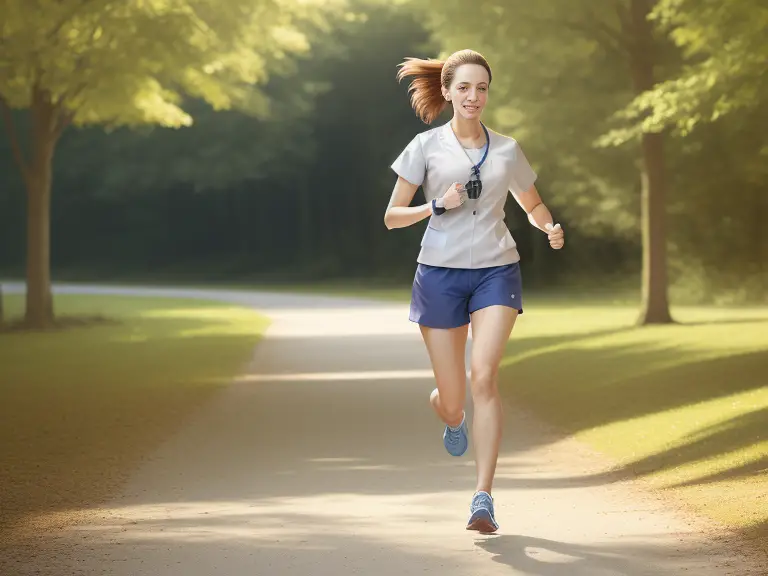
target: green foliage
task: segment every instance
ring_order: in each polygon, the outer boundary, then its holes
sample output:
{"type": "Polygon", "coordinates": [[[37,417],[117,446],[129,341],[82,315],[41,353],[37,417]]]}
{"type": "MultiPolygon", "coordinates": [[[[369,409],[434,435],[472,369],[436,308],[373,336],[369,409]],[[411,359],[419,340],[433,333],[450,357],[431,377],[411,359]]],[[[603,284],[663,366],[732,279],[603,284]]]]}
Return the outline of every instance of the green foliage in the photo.
{"type": "Polygon", "coordinates": [[[622,143],[642,132],[656,132],[672,126],[678,135],[686,136],[700,123],[714,121],[737,110],[753,108],[763,101],[768,91],[768,40],[768,7],[763,0],[659,0],[652,15],[652,19],[660,30],[667,34],[681,51],[685,63],[679,74],[656,85],[654,89],[638,95],[617,117],[632,122],[630,126],[610,132],[601,142],[610,145],[622,143]]]}
{"type": "MultiPolygon", "coordinates": [[[[296,74],[271,77],[261,89],[271,102],[270,115],[254,117],[236,110],[219,112],[198,99],[185,104],[196,123],[181,130],[158,126],[116,129],[106,133],[94,126],[66,131],[56,154],[52,219],[53,266],[57,277],[87,270],[92,276],[197,273],[198,278],[252,276],[285,278],[289,272],[309,276],[372,274],[410,276],[421,232],[418,226],[395,233],[388,232],[381,221],[395,178],[388,165],[422,125],[410,109],[405,88],[395,81],[396,66],[405,56],[418,50],[429,37],[409,10],[369,0],[350,4],[356,16],[342,15],[327,20],[332,29],[303,25],[313,50],[294,58],[296,74]]],[[[0,274],[20,268],[23,258],[23,199],[11,186],[16,171],[3,172],[0,188],[0,274]]]]}
{"type": "Polygon", "coordinates": [[[96,127],[71,132],[64,137],[55,163],[62,187],[67,188],[70,180],[87,178],[90,194],[108,196],[131,196],[150,190],[165,190],[174,186],[187,186],[197,191],[225,189],[249,179],[257,179],[268,175],[276,179],[290,171],[290,165],[280,161],[282,157],[293,157],[297,163],[303,163],[315,152],[305,123],[312,110],[317,85],[298,79],[274,79],[261,90],[270,103],[270,114],[256,117],[235,110],[216,111],[209,104],[197,100],[189,101],[184,107],[194,119],[194,124],[181,130],[159,126],[136,129],[121,127],[106,135],[96,127]]]}
{"type": "Polygon", "coordinates": [[[668,242],[673,281],[685,287],[687,298],[694,295],[704,301],[722,301],[735,296],[764,298],[768,272],[763,264],[768,253],[768,237],[750,232],[759,229],[758,214],[765,213],[768,176],[764,154],[768,149],[768,135],[759,128],[768,122],[768,77],[766,70],[766,10],[758,0],[660,0],[653,11],[657,84],[654,90],[638,95],[633,85],[629,55],[633,43],[628,0],[616,0],[602,10],[587,0],[533,3],[522,0],[479,0],[471,5],[457,0],[412,0],[445,55],[462,48],[474,48],[488,57],[494,73],[486,119],[495,127],[518,139],[539,174],[538,186],[548,204],[569,229],[596,238],[639,242],[639,148],[622,144],[634,142],[640,132],[674,124],[681,138],[667,140],[665,150],[668,178],[668,242]],[[702,120],[724,119],[727,111],[727,122],[714,122],[691,133],[690,128],[702,120]]]}
{"type": "Polygon", "coordinates": [[[496,128],[517,138],[539,174],[539,187],[547,202],[556,209],[557,217],[579,221],[585,234],[636,236],[639,218],[637,158],[625,150],[595,150],[594,141],[611,128],[611,116],[633,98],[629,64],[621,28],[625,1],[617,2],[618,10],[597,10],[589,0],[563,0],[534,4],[521,0],[481,0],[471,5],[458,1],[414,0],[446,56],[457,49],[472,48],[487,56],[494,72],[486,119],[496,128]]]}
{"type": "MultiPolygon", "coordinates": [[[[471,6],[450,0],[425,15],[411,5],[396,8],[381,0],[354,0],[347,7],[355,16],[338,11],[319,24],[306,19],[295,24],[313,49],[290,58],[295,73],[272,75],[257,89],[270,104],[268,114],[256,116],[237,110],[219,110],[199,98],[187,99],[180,105],[196,122],[181,130],[165,126],[119,127],[106,133],[97,126],[66,131],[56,154],[52,219],[53,262],[57,277],[96,278],[163,275],[221,280],[374,277],[376,282],[410,282],[422,226],[387,232],[381,220],[394,180],[389,164],[415,133],[426,128],[410,110],[405,85],[395,82],[396,66],[406,56],[437,56],[437,40],[446,51],[471,46],[487,54],[495,71],[487,123],[517,138],[539,172],[539,190],[569,231],[570,249],[560,254],[549,250],[510,198],[506,218],[522,252],[528,286],[556,286],[570,271],[569,287],[619,280],[634,288],[639,264],[639,203],[638,152],[635,146],[595,147],[595,141],[616,125],[613,116],[634,98],[620,12],[596,11],[585,1],[547,3],[532,10],[528,2],[484,0],[471,6]],[[434,21],[439,33],[431,38],[421,23],[434,21]]],[[[768,105],[736,109],[717,122],[704,124],[684,138],[667,139],[669,247],[676,296],[718,303],[740,295],[766,297],[768,236],[760,233],[760,217],[768,208],[768,165],[758,152],[768,146],[768,105]]],[[[23,270],[24,204],[18,172],[11,167],[7,140],[0,138],[0,274],[23,270]]],[[[673,43],[660,43],[664,55],[658,73],[663,80],[680,72],[684,55],[673,43]]],[[[26,126],[26,113],[14,113],[18,126],[26,126]]]]}
{"type": "Polygon", "coordinates": [[[768,195],[765,190],[768,179],[768,165],[760,151],[768,147],[768,135],[760,127],[768,124],[768,106],[764,104],[758,108],[736,110],[719,122],[703,123],[691,135],[669,142],[669,185],[668,206],[671,256],[675,269],[674,277],[684,279],[684,297],[695,297],[721,303],[757,298],[764,301],[768,290],[768,235],[761,232],[763,215],[768,213],[768,195]]]}
{"type": "Polygon", "coordinates": [[[30,108],[36,92],[46,94],[59,111],[70,116],[76,125],[101,124],[110,126],[152,124],[176,127],[190,125],[193,119],[181,106],[184,95],[204,100],[216,109],[238,108],[254,113],[267,113],[266,99],[252,87],[265,81],[270,74],[290,71],[289,56],[307,51],[308,43],[294,21],[305,19],[321,22],[325,10],[338,5],[333,2],[290,0],[133,0],[115,3],[104,0],[2,0],[0,11],[4,16],[0,28],[0,95],[12,108],[30,108]]]}

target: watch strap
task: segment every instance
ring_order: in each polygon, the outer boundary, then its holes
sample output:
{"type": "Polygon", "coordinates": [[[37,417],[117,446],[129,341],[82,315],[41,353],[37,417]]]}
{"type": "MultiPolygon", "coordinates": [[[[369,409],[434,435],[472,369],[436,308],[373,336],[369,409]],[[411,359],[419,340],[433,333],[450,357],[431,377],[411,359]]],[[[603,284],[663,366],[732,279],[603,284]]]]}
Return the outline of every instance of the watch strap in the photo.
{"type": "Polygon", "coordinates": [[[437,215],[441,215],[446,212],[447,209],[444,207],[439,207],[435,204],[437,199],[433,199],[431,202],[433,214],[437,215]]]}

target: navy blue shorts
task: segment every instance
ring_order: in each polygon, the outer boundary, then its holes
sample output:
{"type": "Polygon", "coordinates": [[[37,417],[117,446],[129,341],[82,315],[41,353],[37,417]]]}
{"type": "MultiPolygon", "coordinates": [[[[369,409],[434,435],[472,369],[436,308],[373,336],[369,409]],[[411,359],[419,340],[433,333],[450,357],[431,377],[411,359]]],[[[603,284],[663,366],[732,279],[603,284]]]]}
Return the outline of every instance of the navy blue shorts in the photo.
{"type": "Polygon", "coordinates": [[[522,283],[519,262],[508,265],[477,269],[466,269],[439,267],[419,264],[414,278],[409,320],[427,327],[438,328],[454,328],[468,324],[472,313],[479,309],[494,305],[502,305],[516,309],[522,314],[522,283]]]}

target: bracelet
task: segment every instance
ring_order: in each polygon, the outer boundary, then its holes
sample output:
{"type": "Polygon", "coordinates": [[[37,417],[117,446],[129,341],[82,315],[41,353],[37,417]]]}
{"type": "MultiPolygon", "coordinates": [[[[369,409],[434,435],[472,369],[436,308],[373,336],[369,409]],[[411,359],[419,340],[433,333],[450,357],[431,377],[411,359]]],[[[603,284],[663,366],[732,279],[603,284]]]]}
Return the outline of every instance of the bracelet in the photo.
{"type": "Polygon", "coordinates": [[[447,209],[444,207],[440,208],[436,206],[436,199],[433,199],[431,202],[433,214],[437,215],[441,215],[446,212],[447,209]]]}

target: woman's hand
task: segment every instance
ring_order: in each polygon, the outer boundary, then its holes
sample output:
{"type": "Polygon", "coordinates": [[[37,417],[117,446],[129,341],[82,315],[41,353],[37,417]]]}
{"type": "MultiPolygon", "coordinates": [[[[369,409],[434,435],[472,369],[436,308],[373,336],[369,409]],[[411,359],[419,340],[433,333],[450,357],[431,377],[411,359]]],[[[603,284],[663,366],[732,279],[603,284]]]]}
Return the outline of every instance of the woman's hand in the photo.
{"type": "Polygon", "coordinates": [[[546,230],[547,232],[550,245],[553,249],[561,249],[564,245],[564,233],[559,223],[553,226],[549,222],[546,226],[546,230]]]}
{"type": "Polygon", "coordinates": [[[467,196],[462,184],[454,182],[442,197],[437,203],[438,207],[443,207],[448,210],[453,209],[463,204],[466,200],[467,196]]]}

